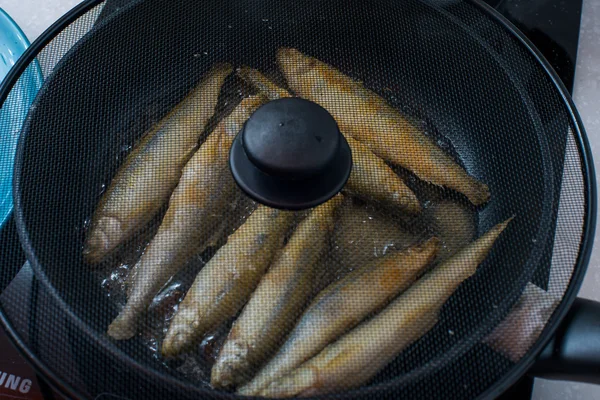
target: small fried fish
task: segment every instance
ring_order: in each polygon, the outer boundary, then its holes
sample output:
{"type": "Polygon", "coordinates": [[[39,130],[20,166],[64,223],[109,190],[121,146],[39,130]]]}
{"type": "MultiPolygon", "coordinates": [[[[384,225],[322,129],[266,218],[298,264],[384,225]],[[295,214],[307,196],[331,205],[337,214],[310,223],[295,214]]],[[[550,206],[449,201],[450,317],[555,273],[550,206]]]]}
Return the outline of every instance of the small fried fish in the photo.
{"type": "Polygon", "coordinates": [[[296,325],[287,340],[274,357],[264,366],[253,380],[239,389],[238,393],[246,395],[258,395],[272,382],[284,376],[318,353],[329,344],[360,322],[371,313],[379,309],[399,293],[408,288],[435,257],[439,247],[439,240],[433,238],[424,243],[412,247],[404,251],[391,253],[372,263],[351,272],[343,278],[327,287],[313,300],[296,325]]]}
{"type": "Polygon", "coordinates": [[[120,245],[128,240],[155,217],[163,205],[167,202],[181,175],[182,169],[197,149],[198,140],[215,109],[220,91],[225,79],[233,71],[229,64],[219,64],[214,66],[195,89],[165,117],[146,134],[141,141],[127,157],[101,199],[93,215],[91,227],[84,246],[84,256],[88,263],[98,263],[120,245]]]}
{"type": "Polygon", "coordinates": [[[127,303],[119,315],[110,325],[108,331],[109,336],[119,340],[129,339],[136,333],[139,318],[144,313],[154,297],[170,278],[178,272],[192,256],[199,253],[216,240],[214,234],[221,231],[220,226],[231,210],[229,206],[234,202],[238,190],[229,170],[228,163],[229,151],[235,137],[251,114],[264,102],[263,97],[251,97],[243,100],[228,117],[222,120],[185,167],[181,179],[170,200],[169,207],[157,233],[134,268],[135,273],[130,282],[130,289],[127,303]]]}
{"type": "Polygon", "coordinates": [[[233,326],[220,352],[211,374],[211,384],[216,387],[232,387],[247,382],[258,367],[272,355],[294,324],[311,294],[312,281],[315,275],[315,267],[319,259],[328,248],[327,238],[334,226],[334,216],[336,208],[342,203],[343,196],[339,195],[324,204],[316,208],[301,222],[285,247],[279,254],[267,273],[262,279],[252,296],[233,326]]]}
{"type": "Polygon", "coordinates": [[[265,206],[259,206],[239,229],[230,236],[227,242],[204,267],[197,276],[192,286],[186,295],[172,321],[162,346],[162,354],[166,357],[175,356],[192,346],[209,331],[234,316],[245,304],[283,243],[286,231],[290,228],[294,218],[294,213],[269,208],[265,206]]]}
{"type": "MultiPolygon", "coordinates": [[[[383,160],[378,157],[365,145],[346,135],[352,153],[353,163],[353,169],[344,190],[361,197],[397,207],[403,211],[413,214],[418,213],[421,209],[420,203],[415,195],[405,184],[401,179],[383,160]]],[[[242,67],[237,72],[240,77],[249,84],[253,86],[260,92],[272,100],[281,98],[292,97],[289,92],[273,83],[259,71],[246,67],[242,67]]]]}
{"type": "Polygon", "coordinates": [[[378,372],[388,364],[403,350],[430,330],[437,321],[439,310],[460,284],[474,274],[477,268],[488,254],[497,238],[511,220],[507,220],[494,228],[421,279],[413,286],[395,300],[376,316],[351,331],[286,376],[273,382],[264,389],[254,394],[269,397],[301,397],[314,396],[356,388],[366,383],[378,372]]]}
{"type": "Polygon", "coordinates": [[[379,96],[331,66],[291,48],[281,48],[277,55],[279,64],[291,89],[298,95],[319,104],[330,112],[337,122],[341,130],[369,147],[379,157],[408,169],[422,180],[435,185],[447,187],[463,194],[475,205],[482,205],[489,200],[490,194],[487,186],[470,175],[446,153],[430,139],[414,124],[389,105],[379,96]]]}

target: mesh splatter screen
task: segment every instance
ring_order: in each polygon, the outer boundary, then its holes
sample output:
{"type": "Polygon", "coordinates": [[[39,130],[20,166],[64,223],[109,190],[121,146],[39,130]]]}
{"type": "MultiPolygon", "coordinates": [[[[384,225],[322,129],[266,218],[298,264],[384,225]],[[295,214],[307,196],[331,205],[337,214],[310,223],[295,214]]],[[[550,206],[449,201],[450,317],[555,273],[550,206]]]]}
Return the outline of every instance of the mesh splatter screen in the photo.
{"type": "MultiPolygon", "coordinates": [[[[476,3],[452,1],[170,1],[145,0],[108,8],[102,1],[65,26],[34,58],[28,68],[39,68],[45,81],[26,119],[15,162],[15,217],[22,245],[35,274],[33,295],[12,283],[2,294],[2,309],[12,330],[32,356],[70,393],[93,398],[106,393],[125,398],[206,397],[222,398],[238,394],[273,397],[336,396],[343,398],[477,398],[511,374],[555,320],[554,315],[576,275],[590,205],[579,128],[556,85],[529,49],[476,3]],[[228,165],[230,144],[253,113],[268,101],[297,95],[321,105],[333,116],[352,149],[353,171],[341,194],[313,209],[296,212],[273,209],[252,201],[234,183],[228,165]]],[[[27,112],[16,99],[22,89],[18,81],[2,106],[1,113],[27,112]]],[[[22,254],[16,250],[5,258],[18,266],[22,254]]],[[[15,127],[4,122],[2,133],[15,127]]]]}

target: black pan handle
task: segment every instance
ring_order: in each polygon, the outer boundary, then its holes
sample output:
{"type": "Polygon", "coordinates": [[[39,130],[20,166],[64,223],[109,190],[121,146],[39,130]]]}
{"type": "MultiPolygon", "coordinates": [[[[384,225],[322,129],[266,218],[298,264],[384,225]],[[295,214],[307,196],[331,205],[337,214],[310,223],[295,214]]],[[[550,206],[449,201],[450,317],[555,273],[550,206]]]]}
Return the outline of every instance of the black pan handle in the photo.
{"type": "Polygon", "coordinates": [[[547,379],[575,381],[600,384],[600,302],[577,298],[554,336],[544,349],[529,372],[533,376],[547,379]]]}

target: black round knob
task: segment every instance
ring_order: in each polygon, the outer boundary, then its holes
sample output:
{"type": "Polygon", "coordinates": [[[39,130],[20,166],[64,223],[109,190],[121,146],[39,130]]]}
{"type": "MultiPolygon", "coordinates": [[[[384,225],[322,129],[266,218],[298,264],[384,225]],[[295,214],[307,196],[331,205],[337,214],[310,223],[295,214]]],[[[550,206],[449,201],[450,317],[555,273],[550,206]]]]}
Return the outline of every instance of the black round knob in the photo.
{"type": "Polygon", "coordinates": [[[244,148],[248,157],[256,167],[268,174],[289,179],[305,179],[323,172],[334,162],[339,148],[340,140],[340,134],[336,122],[326,110],[312,102],[297,98],[291,98],[272,101],[260,108],[247,122],[244,128],[242,138],[244,148]]]}
{"type": "Polygon", "coordinates": [[[259,108],[248,120],[235,140],[230,153],[230,167],[236,182],[249,196],[262,203],[272,207],[295,210],[313,207],[326,201],[339,192],[348,180],[352,166],[351,150],[332,116],[324,109],[315,103],[299,98],[285,98],[272,101],[259,108]]]}

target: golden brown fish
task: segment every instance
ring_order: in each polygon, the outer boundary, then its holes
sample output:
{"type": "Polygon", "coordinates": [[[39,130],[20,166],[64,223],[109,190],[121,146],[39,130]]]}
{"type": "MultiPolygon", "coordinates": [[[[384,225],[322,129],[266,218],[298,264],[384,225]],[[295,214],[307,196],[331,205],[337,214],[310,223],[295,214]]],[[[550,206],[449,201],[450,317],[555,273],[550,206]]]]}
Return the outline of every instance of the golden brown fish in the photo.
{"type": "Polygon", "coordinates": [[[169,207],[157,233],[134,268],[135,274],[129,281],[131,286],[127,303],[117,318],[113,321],[108,330],[110,336],[119,340],[131,338],[136,332],[139,318],[146,310],[153,298],[171,277],[180,270],[192,256],[204,250],[210,243],[215,241],[214,233],[220,230],[221,224],[227,217],[238,190],[229,170],[228,163],[229,150],[235,137],[247,119],[264,101],[262,97],[251,97],[243,100],[230,115],[220,122],[205,142],[184,168],[181,180],[170,199],[169,207]]]}
{"type": "MultiPolygon", "coordinates": [[[[378,157],[365,145],[345,135],[352,153],[353,163],[353,169],[344,190],[361,197],[391,205],[409,213],[418,213],[421,209],[420,203],[413,192],[407,187],[401,179],[383,160],[378,157]]],[[[289,92],[275,84],[258,71],[247,67],[243,67],[238,70],[238,75],[246,82],[254,87],[271,100],[293,96],[289,92]]]]}
{"type": "Polygon", "coordinates": [[[177,355],[191,346],[206,333],[235,315],[245,304],[272,260],[277,250],[281,247],[286,232],[290,227],[295,215],[291,212],[272,209],[265,206],[259,206],[239,229],[229,237],[227,242],[204,267],[199,273],[190,289],[187,293],[171,323],[162,347],[162,354],[167,357],[177,355]]]}
{"type": "Polygon", "coordinates": [[[421,278],[418,282],[395,300],[374,318],[360,325],[326,348],[316,356],[286,376],[275,381],[262,390],[253,394],[269,397],[278,397],[313,396],[356,388],[366,383],[380,370],[395,358],[403,349],[422,336],[435,325],[439,310],[460,284],[474,274],[478,266],[485,258],[491,249],[495,241],[508,224],[509,220],[498,225],[430,273],[421,278]]]}
{"type": "Polygon", "coordinates": [[[344,189],[344,190],[363,198],[378,201],[384,204],[396,206],[401,210],[411,214],[415,214],[421,211],[420,203],[414,193],[407,187],[399,176],[381,159],[374,154],[368,147],[351,137],[346,137],[352,152],[353,164],[351,175],[344,189]]]}
{"type": "Polygon", "coordinates": [[[307,218],[301,222],[285,247],[279,254],[267,273],[262,279],[252,296],[233,326],[212,369],[211,384],[216,387],[232,387],[246,382],[251,378],[253,373],[277,348],[292,327],[310,295],[315,265],[328,247],[327,236],[334,228],[334,212],[344,198],[339,195],[311,211],[307,218]]]}
{"type": "Polygon", "coordinates": [[[86,260],[91,263],[99,262],[113,250],[128,240],[155,217],[163,205],[167,202],[181,175],[182,169],[197,148],[199,138],[214,111],[223,82],[232,71],[232,67],[227,64],[217,64],[194,90],[165,117],[146,134],[141,141],[127,157],[101,199],[94,213],[90,230],[85,242],[84,253],[86,260]]]}
{"type": "Polygon", "coordinates": [[[254,379],[237,391],[242,395],[257,395],[272,382],[284,376],[315,355],[325,347],[370,314],[379,309],[399,293],[408,288],[433,259],[437,253],[439,245],[438,240],[434,238],[422,244],[414,246],[405,251],[392,253],[371,264],[353,271],[340,280],[332,284],[324,290],[313,300],[296,325],[285,343],[271,360],[262,368],[254,379]]]}
{"type": "Polygon", "coordinates": [[[399,165],[411,171],[423,181],[455,190],[463,194],[475,205],[480,205],[488,201],[490,196],[488,187],[471,176],[447,154],[425,135],[411,122],[388,104],[379,96],[366,88],[360,83],[343,74],[331,66],[294,49],[283,48],[278,51],[278,61],[290,87],[297,95],[317,103],[329,111],[336,120],[341,130],[366,145],[381,158],[399,165]]]}

